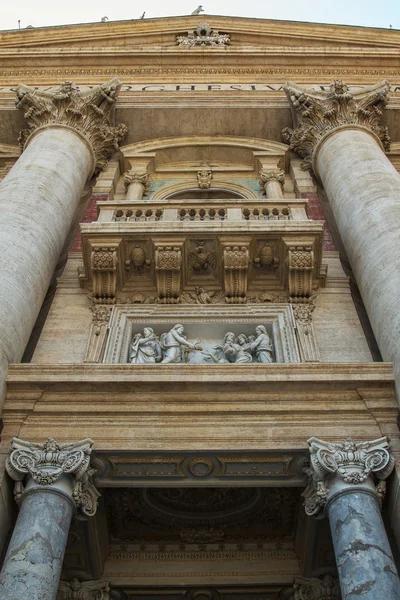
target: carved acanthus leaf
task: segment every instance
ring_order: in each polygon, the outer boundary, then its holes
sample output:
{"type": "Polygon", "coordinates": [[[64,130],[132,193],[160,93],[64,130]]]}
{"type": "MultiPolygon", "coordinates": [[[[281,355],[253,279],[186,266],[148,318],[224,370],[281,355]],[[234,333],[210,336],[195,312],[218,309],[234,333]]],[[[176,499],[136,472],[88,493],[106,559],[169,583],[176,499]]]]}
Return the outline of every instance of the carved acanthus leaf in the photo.
{"type": "Polygon", "coordinates": [[[340,588],[338,580],[328,575],[327,575],[321,579],[315,578],[310,579],[302,578],[296,578],[293,588],[294,588],[294,593],[293,600],[341,600],[340,588]]]}
{"type": "Polygon", "coordinates": [[[110,596],[110,586],[109,582],[105,580],[88,581],[80,582],[78,579],[74,578],[70,581],[60,581],[58,590],[56,600],[109,600],[110,596]]]}
{"type": "Polygon", "coordinates": [[[50,437],[43,444],[30,442],[17,438],[13,438],[11,444],[11,451],[6,463],[6,469],[11,478],[16,482],[16,501],[20,500],[23,494],[22,482],[28,475],[39,485],[45,487],[52,486],[64,474],[73,476],[73,485],[72,496],[78,510],[88,516],[92,516],[96,511],[99,494],[94,486],[92,478],[95,471],[90,467],[90,458],[93,442],[90,438],[71,443],[59,443],[50,437]]]}
{"type": "Polygon", "coordinates": [[[262,193],[266,194],[266,190],[265,187],[269,182],[274,181],[279,183],[282,189],[284,185],[285,181],[285,172],[282,170],[272,170],[262,169],[259,171],[260,181],[260,185],[262,193]]]}
{"type": "Polygon", "coordinates": [[[95,87],[88,91],[80,92],[74,83],[68,81],[61,84],[57,91],[50,92],[42,91],[20,84],[17,89],[16,107],[23,111],[24,117],[29,124],[29,128],[21,132],[19,140],[23,148],[28,138],[37,128],[54,125],[66,125],[76,130],[88,140],[96,157],[95,171],[102,170],[110,157],[118,148],[120,143],[127,134],[127,128],[123,123],[116,126],[111,125],[110,119],[121,84],[117,78],[95,87]]]}
{"type": "Polygon", "coordinates": [[[342,443],[331,443],[315,438],[309,438],[311,466],[307,473],[309,477],[309,484],[304,493],[306,513],[310,515],[317,514],[324,506],[329,490],[329,479],[333,476],[339,477],[344,483],[355,485],[362,484],[367,478],[373,474],[382,481],[388,478],[394,467],[394,459],[387,438],[383,437],[375,440],[364,442],[355,442],[348,438],[342,443]]]}
{"type": "Polygon", "coordinates": [[[350,93],[347,86],[340,80],[334,80],[329,91],[319,91],[302,87],[290,82],[283,86],[291,104],[294,123],[298,125],[295,129],[285,128],[282,133],[284,140],[290,144],[290,148],[295,151],[305,159],[301,168],[308,169],[312,168],[312,160],[314,151],[317,144],[324,135],[340,126],[349,126],[354,125],[369,128],[380,140],[385,150],[388,151],[390,147],[390,139],[387,128],[380,124],[383,110],[388,100],[389,84],[385,81],[364,89],[362,93],[354,94],[350,93]]]}

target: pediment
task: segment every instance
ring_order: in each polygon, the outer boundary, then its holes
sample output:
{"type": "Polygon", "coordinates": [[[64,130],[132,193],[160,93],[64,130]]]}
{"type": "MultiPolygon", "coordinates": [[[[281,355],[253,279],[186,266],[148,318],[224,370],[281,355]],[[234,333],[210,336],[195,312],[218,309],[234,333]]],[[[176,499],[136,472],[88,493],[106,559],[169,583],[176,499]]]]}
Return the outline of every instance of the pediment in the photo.
{"type": "Polygon", "coordinates": [[[168,17],[162,18],[70,25],[0,32],[0,48],[39,48],[43,49],[60,48],[129,48],[136,47],[147,48],[167,47],[176,48],[176,37],[184,35],[193,30],[202,22],[207,22],[215,30],[229,35],[231,40],[229,51],[242,47],[254,47],[259,48],[284,47],[288,48],[299,47],[317,48],[338,47],[375,47],[384,48],[400,46],[400,32],[395,30],[271,20],[236,17],[203,15],[199,16],[168,17]]]}

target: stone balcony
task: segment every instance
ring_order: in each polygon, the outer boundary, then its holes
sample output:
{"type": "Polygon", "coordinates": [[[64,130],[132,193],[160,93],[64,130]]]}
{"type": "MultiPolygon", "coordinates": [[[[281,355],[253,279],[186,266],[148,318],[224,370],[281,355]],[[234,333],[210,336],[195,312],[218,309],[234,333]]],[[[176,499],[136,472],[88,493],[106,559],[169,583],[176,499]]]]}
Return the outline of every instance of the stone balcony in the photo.
{"type": "Polygon", "coordinates": [[[81,276],[81,284],[92,290],[95,302],[111,304],[115,303],[117,295],[139,291],[146,295],[154,295],[162,303],[177,303],[182,292],[200,287],[223,292],[228,303],[245,303],[249,292],[273,291],[295,298],[308,298],[325,279],[321,263],[322,253],[323,221],[307,220],[305,200],[280,199],[272,200],[221,199],[205,202],[181,199],[168,201],[128,203],[102,202],[98,204],[99,216],[97,222],[81,224],[82,245],[85,269],[81,276]]]}

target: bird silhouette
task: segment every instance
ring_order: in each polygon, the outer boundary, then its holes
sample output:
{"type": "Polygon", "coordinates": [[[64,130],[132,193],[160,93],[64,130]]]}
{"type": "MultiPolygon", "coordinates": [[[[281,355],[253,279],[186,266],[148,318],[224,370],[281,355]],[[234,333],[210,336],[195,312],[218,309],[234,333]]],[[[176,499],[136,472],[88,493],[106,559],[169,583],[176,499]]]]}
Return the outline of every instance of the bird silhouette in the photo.
{"type": "Polygon", "coordinates": [[[193,15],[198,15],[202,12],[204,12],[204,10],[202,6],[203,5],[199,5],[197,9],[196,9],[190,14],[193,15]]]}
{"type": "Polygon", "coordinates": [[[105,22],[109,20],[107,16],[105,16],[101,18],[101,22],[105,22]]]}

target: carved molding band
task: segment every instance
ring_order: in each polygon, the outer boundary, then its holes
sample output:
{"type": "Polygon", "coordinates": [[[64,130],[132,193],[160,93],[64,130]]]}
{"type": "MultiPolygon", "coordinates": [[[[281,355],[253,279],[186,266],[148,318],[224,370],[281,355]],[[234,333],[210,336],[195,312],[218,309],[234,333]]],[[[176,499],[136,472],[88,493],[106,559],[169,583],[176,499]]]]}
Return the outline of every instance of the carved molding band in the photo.
{"type": "Polygon", "coordinates": [[[121,84],[118,79],[113,79],[108,82],[81,93],[73,82],[67,81],[61,84],[56,92],[39,91],[22,84],[17,89],[16,107],[22,110],[29,125],[29,129],[22,130],[19,139],[21,146],[24,147],[30,135],[38,128],[53,125],[66,125],[76,130],[88,141],[94,153],[96,162],[95,171],[102,170],[110,157],[118,148],[119,143],[123,140],[127,133],[127,128],[123,123],[113,127],[110,123],[110,118],[121,84]]]}
{"type": "Polygon", "coordinates": [[[108,581],[102,580],[88,581],[80,582],[78,579],[74,578],[69,582],[65,581],[60,581],[56,600],[109,600],[110,596],[110,586],[108,581]]]}
{"type": "Polygon", "coordinates": [[[311,468],[306,470],[309,477],[309,484],[303,495],[305,499],[305,510],[308,515],[316,515],[324,508],[329,495],[329,477],[336,476],[345,484],[359,485],[363,483],[374,473],[380,482],[376,490],[378,496],[383,499],[385,488],[384,480],[388,478],[394,467],[394,459],[387,438],[383,437],[372,441],[362,442],[355,442],[348,438],[342,443],[331,443],[315,438],[309,438],[311,468]]]}
{"type": "Polygon", "coordinates": [[[92,478],[95,471],[90,466],[90,457],[92,449],[93,441],[88,438],[72,443],[58,443],[50,437],[43,444],[30,442],[17,438],[13,438],[11,444],[11,451],[6,463],[6,469],[11,478],[15,481],[15,499],[19,504],[24,492],[23,480],[29,475],[39,486],[50,487],[63,475],[69,475],[73,477],[73,485],[71,496],[78,511],[88,516],[94,515],[97,508],[97,499],[100,495],[94,486],[92,478]]]}
{"type": "Polygon", "coordinates": [[[308,169],[313,168],[313,155],[318,142],[328,133],[339,127],[348,126],[360,126],[368,129],[378,137],[387,152],[390,147],[390,139],[387,128],[380,124],[384,108],[388,101],[389,85],[386,81],[382,81],[375,85],[366,87],[358,94],[352,94],[342,80],[334,80],[328,92],[304,88],[294,83],[289,82],[284,88],[291,105],[295,129],[285,128],[282,133],[283,139],[289,143],[291,148],[304,158],[301,168],[308,169]]]}

